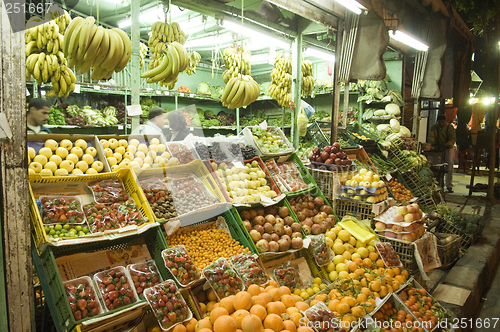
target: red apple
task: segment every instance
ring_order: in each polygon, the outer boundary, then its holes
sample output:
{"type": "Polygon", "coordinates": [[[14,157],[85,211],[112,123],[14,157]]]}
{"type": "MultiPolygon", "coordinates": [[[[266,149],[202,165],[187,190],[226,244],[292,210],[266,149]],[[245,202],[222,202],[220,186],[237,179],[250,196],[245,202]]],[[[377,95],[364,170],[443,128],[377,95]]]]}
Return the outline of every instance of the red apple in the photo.
{"type": "Polygon", "coordinates": [[[340,158],[336,158],[335,161],[335,165],[341,165],[341,159],[340,158]]]}
{"type": "Polygon", "coordinates": [[[319,155],[321,151],[318,147],[315,147],[312,152],[316,155],[319,155]]]}
{"type": "Polygon", "coordinates": [[[325,164],[334,164],[334,160],[332,158],[328,158],[325,162],[325,164]]]}
{"type": "Polygon", "coordinates": [[[324,151],[330,153],[331,151],[331,147],[329,146],[325,146],[323,150],[324,151]]]}
{"type": "Polygon", "coordinates": [[[334,142],[332,146],[334,148],[340,149],[340,144],[338,142],[334,142]]]}
{"type": "Polygon", "coordinates": [[[330,157],[330,153],[329,153],[325,151],[320,154],[322,155],[320,155],[323,160],[325,160],[329,158],[330,157]]]}
{"type": "Polygon", "coordinates": [[[321,157],[317,157],[315,161],[318,163],[323,163],[323,159],[321,157]]]}

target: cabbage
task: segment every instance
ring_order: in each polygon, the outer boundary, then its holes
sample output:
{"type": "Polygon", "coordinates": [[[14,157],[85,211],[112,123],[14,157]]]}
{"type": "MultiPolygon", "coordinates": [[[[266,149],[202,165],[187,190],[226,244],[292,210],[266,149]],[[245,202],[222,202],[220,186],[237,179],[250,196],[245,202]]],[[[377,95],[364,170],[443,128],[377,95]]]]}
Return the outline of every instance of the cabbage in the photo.
{"type": "Polygon", "coordinates": [[[389,115],[399,116],[400,114],[400,107],[397,105],[393,103],[391,103],[386,105],[385,110],[389,115]]]}
{"type": "Polygon", "coordinates": [[[408,137],[411,137],[411,133],[409,129],[407,127],[403,126],[401,126],[399,131],[400,135],[408,137]]]}
{"type": "Polygon", "coordinates": [[[377,109],[374,113],[374,116],[382,116],[386,115],[386,111],[382,109],[378,110],[377,109]]]}
{"type": "Polygon", "coordinates": [[[395,119],[391,119],[390,122],[390,126],[393,132],[395,133],[399,132],[401,128],[399,127],[401,127],[399,121],[395,119]]]}
{"type": "Polygon", "coordinates": [[[202,94],[211,95],[211,87],[209,83],[205,82],[201,82],[198,86],[196,91],[198,94],[202,94]]]}

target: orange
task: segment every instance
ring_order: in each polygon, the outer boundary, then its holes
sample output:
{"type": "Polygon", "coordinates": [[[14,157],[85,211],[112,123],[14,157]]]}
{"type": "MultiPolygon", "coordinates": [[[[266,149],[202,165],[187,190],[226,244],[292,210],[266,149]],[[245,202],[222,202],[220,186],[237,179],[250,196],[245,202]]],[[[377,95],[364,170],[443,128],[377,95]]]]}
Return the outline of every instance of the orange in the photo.
{"type": "Polygon", "coordinates": [[[380,268],[384,267],[385,264],[384,263],[382,259],[377,259],[379,260],[376,260],[375,264],[377,265],[375,266],[382,267],[380,268]]]}
{"type": "Polygon", "coordinates": [[[186,328],[186,332],[195,332],[195,328],[197,323],[197,320],[194,318],[193,318],[188,322],[184,323],[186,328]]]}
{"type": "Polygon", "coordinates": [[[219,307],[224,308],[228,311],[229,314],[231,314],[235,311],[234,302],[234,298],[232,297],[225,297],[227,298],[223,298],[219,303],[219,307]]]}
{"type": "Polygon", "coordinates": [[[282,286],[278,288],[281,295],[291,295],[291,291],[288,287],[284,286],[282,286]]]}
{"type": "Polygon", "coordinates": [[[207,312],[211,312],[216,306],[217,305],[218,307],[218,303],[217,303],[214,301],[210,301],[206,306],[206,308],[207,312]]]}
{"type": "Polygon", "coordinates": [[[241,329],[242,325],[242,320],[247,316],[251,314],[248,311],[240,309],[240,310],[235,311],[231,316],[232,317],[235,319],[237,325],[238,326],[236,327],[241,329]]]}
{"type": "Polygon", "coordinates": [[[257,305],[252,306],[251,310],[250,308],[250,313],[258,317],[263,321],[267,315],[267,312],[264,306],[260,305],[257,304],[257,305]]]}
{"type": "Polygon", "coordinates": [[[301,324],[301,319],[303,318],[302,314],[297,312],[298,313],[292,313],[290,316],[290,320],[298,327],[304,324],[301,324]]]}
{"type": "Polygon", "coordinates": [[[229,315],[228,311],[224,308],[220,307],[213,309],[210,314],[210,320],[213,325],[217,319],[222,316],[229,316],[229,315]]]}
{"type": "Polygon", "coordinates": [[[253,296],[259,295],[261,292],[260,286],[253,284],[249,286],[247,291],[253,296]]]}
{"type": "Polygon", "coordinates": [[[279,332],[284,329],[284,325],[282,320],[280,316],[275,314],[270,314],[265,318],[264,323],[264,328],[273,330],[275,332],[279,332]]]}
{"type": "Polygon", "coordinates": [[[264,300],[266,304],[272,301],[273,301],[273,299],[272,295],[266,292],[267,293],[262,293],[258,296],[260,297],[264,300]]]}
{"type": "Polygon", "coordinates": [[[299,310],[295,307],[289,307],[291,308],[287,308],[286,313],[287,314],[289,315],[287,316],[291,316],[293,312],[294,313],[299,313],[299,310]]]}
{"type": "Polygon", "coordinates": [[[286,312],[286,308],[284,304],[281,302],[275,301],[277,302],[272,302],[268,303],[266,309],[268,314],[275,314],[280,315],[286,312]]]}
{"type": "Polygon", "coordinates": [[[272,289],[271,289],[267,292],[272,296],[272,300],[275,301],[279,301],[281,297],[281,294],[279,289],[278,288],[274,288],[272,289]]]}
{"type": "Polygon", "coordinates": [[[291,295],[282,295],[280,301],[284,304],[286,308],[293,307],[295,303],[291,295]]]}
{"type": "Polygon", "coordinates": [[[335,300],[331,300],[328,304],[328,307],[332,312],[335,311],[337,306],[340,302],[338,299],[333,299],[335,300]]]}
{"type": "Polygon", "coordinates": [[[306,303],[301,301],[295,303],[295,307],[299,309],[300,311],[304,311],[308,309],[309,307],[310,306],[306,303]]]}
{"type": "Polygon", "coordinates": [[[243,332],[261,332],[263,329],[262,323],[261,319],[257,316],[251,314],[242,319],[241,328],[243,332]]]}
{"type": "Polygon", "coordinates": [[[375,281],[370,282],[370,289],[375,292],[379,292],[381,290],[381,286],[380,281],[376,280],[373,280],[375,281]]]}
{"type": "Polygon", "coordinates": [[[294,302],[295,303],[300,301],[304,301],[303,300],[300,296],[293,294],[291,295],[294,302]]]}
{"type": "Polygon", "coordinates": [[[363,303],[367,301],[367,295],[363,293],[359,293],[356,298],[358,303],[363,303]]]}
{"type": "Polygon", "coordinates": [[[207,296],[209,301],[217,301],[217,297],[214,291],[212,290],[214,289],[210,289],[210,290],[207,296]]]}
{"type": "Polygon", "coordinates": [[[278,287],[278,285],[276,281],[271,279],[270,281],[269,279],[269,284],[268,284],[269,286],[278,287]]]}
{"type": "Polygon", "coordinates": [[[179,324],[175,326],[172,330],[172,332],[185,332],[187,331],[185,326],[181,324],[179,324]]]}
{"type": "Polygon", "coordinates": [[[337,303],[336,310],[339,314],[343,315],[349,312],[350,311],[350,307],[347,303],[343,302],[342,304],[342,302],[338,304],[337,303]]]}
{"type": "Polygon", "coordinates": [[[354,262],[351,262],[348,264],[348,268],[350,272],[353,272],[357,270],[358,269],[358,265],[354,262]]]}
{"type": "Polygon", "coordinates": [[[369,258],[365,258],[363,261],[364,265],[368,267],[372,267],[373,265],[372,259],[371,261],[369,258]]]}
{"type": "Polygon", "coordinates": [[[296,332],[314,332],[314,330],[308,327],[299,327],[296,332]]]}
{"type": "Polygon", "coordinates": [[[221,316],[216,319],[214,324],[213,327],[214,332],[236,332],[237,328],[237,324],[235,319],[230,316],[224,316],[221,316]]]}
{"type": "Polygon", "coordinates": [[[195,327],[195,332],[199,332],[200,330],[206,328],[204,329],[208,329],[211,331],[213,325],[212,324],[209,318],[205,318],[199,321],[198,321],[195,327]]]}
{"type": "Polygon", "coordinates": [[[234,309],[236,310],[245,309],[243,310],[248,310],[251,308],[252,304],[252,297],[249,292],[244,291],[240,291],[235,295],[234,302],[234,309]]]}
{"type": "Polygon", "coordinates": [[[284,328],[284,329],[289,331],[290,332],[296,332],[296,327],[294,323],[290,320],[286,320],[283,322],[284,328]]]}
{"type": "Polygon", "coordinates": [[[379,256],[378,257],[378,253],[374,252],[370,252],[368,258],[373,261],[376,261],[377,260],[379,256]]]}

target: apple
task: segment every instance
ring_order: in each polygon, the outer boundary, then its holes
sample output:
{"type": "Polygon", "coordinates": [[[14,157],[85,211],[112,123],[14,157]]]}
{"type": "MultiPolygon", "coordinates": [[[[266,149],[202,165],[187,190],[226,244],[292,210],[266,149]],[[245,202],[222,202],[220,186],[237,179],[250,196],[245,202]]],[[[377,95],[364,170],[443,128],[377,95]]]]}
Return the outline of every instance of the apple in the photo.
{"type": "Polygon", "coordinates": [[[73,146],[73,145],[72,141],[67,139],[62,139],[60,143],[60,147],[65,148],[68,152],[73,146]]]}
{"type": "Polygon", "coordinates": [[[408,205],[407,208],[408,213],[412,213],[416,212],[416,210],[414,206],[412,205],[408,205]]]}
{"type": "Polygon", "coordinates": [[[51,139],[47,139],[49,140],[46,140],[44,146],[50,148],[50,150],[55,151],[57,149],[58,145],[58,144],[55,140],[51,139]]]}
{"type": "Polygon", "coordinates": [[[341,159],[340,158],[336,158],[335,161],[335,165],[341,165],[341,159]]]}
{"type": "Polygon", "coordinates": [[[315,161],[318,163],[323,163],[323,159],[321,157],[317,157],[315,161]]]}
{"type": "Polygon", "coordinates": [[[29,166],[29,170],[30,169],[34,170],[35,173],[39,173],[43,168],[43,166],[38,162],[31,162],[29,166]]]}
{"type": "Polygon", "coordinates": [[[403,227],[399,225],[394,225],[393,224],[392,229],[395,233],[399,233],[403,231],[403,227]]]}
{"type": "Polygon", "coordinates": [[[68,175],[68,171],[65,169],[57,169],[54,173],[55,176],[64,176],[68,175]]]}
{"type": "Polygon", "coordinates": [[[68,151],[70,151],[64,147],[60,146],[62,147],[58,147],[55,151],[55,154],[61,157],[62,158],[66,158],[69,153],[68,151]]]}
{"type": "Polygon", "coordinates": [[[329,159],[330,155],[330,153],[326,152],[322,152],[320,155],[323,160],[325,160],[329,159]]]}
{"type": "Polygon", "coordinates": [[[309,157],[310,162],[311,161],[315,161],[316,159],[316,157],[314,153],[311,153],[309,157]]]}
{"type": "Polygon", "coordinates": [[[393,222],[395,222],[400,223],[404,221],[404,219],[403,215],[397,214],[393,216],[393,222]]]}
{"type": "Polygon", "coordinates": [[[402,237],[402,240],[405,241],[409,242],[413,242],[414,239],[411,233],[406,233],[408,234],[404,234],[402,237]]]}
{"type": "Polygon", "coordinates": [[[398,214],[403,216],[407,214],[408,213],[407,208],[406,206],[402,206],[398,207],[398,214]]]}
{"type": "Polygon", "coordinates": [[[93,157],[95,157],[97,153],[97,150],[93,147],[89,147],[85,150],[85,154],[89,154],[93,157]]]}
{"type": "Polygon", "coordinates": [[[76,140],[74,145],[75,147],[79,147],[82,151],[87,149],[87,143],[86,141],[82,139],[77,139],[79,140],[76,140]]]}
{"type": "Polygon", "coordinates": [[[333,153],[330,154],[330,158],[332,159],[336,159],[336,153],[331,152],[333,153]]]}
{"type": "Polygon", "coordinates": [[[325,162],[325,164],[334,164],[334,160],[330,158],[328,158],[325,162]]]}
{"type": "Polygon", "coordinates": [[[31,147],[28,147],[28,156],[32,159],[34,159],[36,155],[35,149],[31,147]]]}
{"type": "Polygon", "coordinates": [[[332,145],[333,149],[334,148],[340,149],[340,143],[336,142],[335,141],[332,145]]]}
{"type": "Polygon", "coordinates": [[[49,169],[42,169],[39,174],[43,176],[52,176],[53,174],[53,172],[49,169]]]}
{"type": "Polygon", "coordinates": [[[61,162],[59,166],[60,168],[65,169],[69,172],[73,171],[75,165],[76,164],[72,162],[74,161],[69,160],[65,160],[61,162]]]}
{"type": "Polygon", "coordinates": [[[96,161],[92,163],[91,168],[95,169],[97,172],[101,172],[103,169],[103,163],[100,161],[96,161]]]}
{"type": "Polygon", "coordinates": [[[386,229],[386,225],[382,222],[377,222],[375,225],[376,230],[378,231],[382,231],[386,229]]]}
{"type": "Polygon", "coordinates": [[[318,155],[320,154],[320,150],[319,147],[316,147],[312,150],[313,154],[318,155]]]}
{"type": "Polygon", "coordinates": [[[414,220],[413,215],[411,214],[406,214],[404,217],[404,222],[408,223],[412,223],[414,220]]]}
{"type": "Polygon", "coordinates": [[[396,234],[390,231],[386,231],[384,235],[385,237],[392,238],[396,238],[396,234]]]}

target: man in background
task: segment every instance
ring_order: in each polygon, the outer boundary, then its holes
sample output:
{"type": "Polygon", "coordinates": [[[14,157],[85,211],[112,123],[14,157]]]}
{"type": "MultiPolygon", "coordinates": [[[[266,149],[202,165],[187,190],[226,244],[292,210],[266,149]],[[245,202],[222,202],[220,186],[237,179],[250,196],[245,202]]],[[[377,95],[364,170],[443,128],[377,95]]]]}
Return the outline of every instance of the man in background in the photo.
{"type": "Polygon", "coordinates": [[[32,99],[29,103],[27,117],[27,134],[47,134],[51,133],[50,129],[44,126],[43,126],[48,120],[50,112],[50,104],[46,100],[42,99],[32,99]]]}
{"type": "Polygon", "coordinates": [[[167,122],[167,115],[165,110],[159,107],[154,107],[149,110],[148,120],[145,124],[141,125],[135,129],[132,133],[132,135],[160,135],[166,142],[163,130],[167,122]]]}
{"type": "Polygon", "coordinates": [[[437,123],[431,127],[428,141],[432,144],[432,150],[437,151],[444,151],[444,158],[443,162],[448,164],[446,177],[445,178],[445,182],[448,192],[453,193],[453,181],[452,183],[453,176],[454,154],[454,148],[456,141],[456,137],[455,130],[452,124],[447,123],[445,115],[442,114],[437,117],[437,123]]]}

